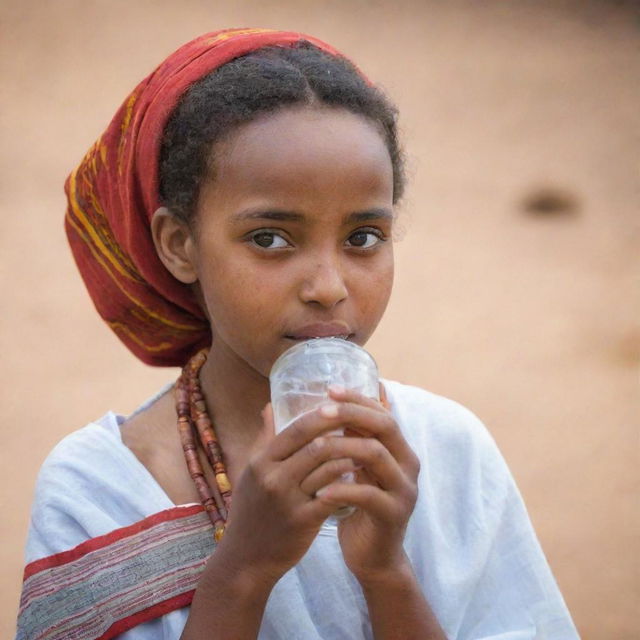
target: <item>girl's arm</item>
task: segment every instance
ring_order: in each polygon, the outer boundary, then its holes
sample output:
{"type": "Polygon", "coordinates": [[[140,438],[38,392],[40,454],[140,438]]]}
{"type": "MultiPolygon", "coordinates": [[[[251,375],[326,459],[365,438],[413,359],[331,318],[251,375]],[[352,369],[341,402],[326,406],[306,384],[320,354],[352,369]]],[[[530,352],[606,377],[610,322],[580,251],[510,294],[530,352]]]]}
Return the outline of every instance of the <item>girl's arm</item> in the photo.
{"type": "MultiPolygon", "coordinates": [[[[319,499],[336,505],[345,504],[356,506],[358,510],[339,524],[339,538],[346,564],[359,581],[367,603],[372,627],[376,640],[396,639],[447,640],[445,635],[424,596],[403,548],[405,530],[417,500],[417,484],[420,462],[404,438],[391,413],[377,402],[354,392],[341,389],[331,389],[330,394],[337,404],[321,409],[323,415],[333,417],[337,424],[345,427],[345,436],[362,437],[361,444],[354,461],[359,467],[356,483],[335,483],[322,492],[319,499]]],[[[343,442],[338,438],[328,444],[332,447],[343,447],[343,442]]]]}
{"type": "MultiPolygon", "coordinates": [[[[234,490],[232,512],[223,537],[208,561],[197,587],[181,640],[217,640],[222,639],[253,640],[257,637],[268,597],[277,581],[302,558],[315,538],[321,525],[336,507],[332,503],[315,499],[316,492],[345,473],[356,471],[350,456],[336,456],[321,443],[331,439],[321,435],[335,429],[334,419],[317,410],[304,415],[274,438],[247,463],[234,490]]],[[[273,434],[273,417],[269,405],[263,415],[267,431],[273,434]]]]}
{"type": "MultiPolygon", "coordinates": [[[[250,575],[242,575],[232,572],[226,576],[224,567],[216,567],[213,573],[218,578],[215,584],[200,584],[192,602],[190,615],[180,640],[226,640],[230,638],[237,640],[257,638],[268,596],[274,585],[268,581],[259,582],[250,575]]],[[[408,561],[406,566],[386,576],[381,576],[367,584],[362,584],[369,611],[372,627],[376,640],[396,639],[411,640],[447,640],[445,635],[423,596],[408,561]]]]}
{"type": "Polygon", "coordinates": [[[244,568],[234,566],[215,552],[209,562],[194,596],[186,626],[180,640],[255,640],[258,635],[267,600],[275,582],[258,576],[244,568]]]}
{"type": "Polygon", "coordinates": [[[374,636],[378,640],[382,640],[402,638],[404,640],[446,640],[446,636],[423,595],[407,557],[406,562],[389,573],[361,583],[368,608],[374,636]]]}
{"type": "MultiPolygon", "coordinates": [[[[236,487],[231,518],[224,536],[209,561],[196,591],[182,640],[219,639],[256,639],[269,594],[280,577],[300,560],[316,536],[323,521],[341,505],[348,504],[358,508],[354,514],[339,524],[339,539],[346,564],[362,585],[377,640],[392,638],[445,638],[420,590],[402,546],[406,525],[416,502],[419,461],[404,439],[393,417],[377,402],[352,392],[337,390],[331,394],[337,402],[306,414],[277,436],[247,464],[236,487]],[[357,471],[357,483],[334,482],[345,473],[357,471]],[[342,427],[346,428],[344,437],[325,435],[342,427]]],[[[265,413],[265,422],[271,422],[270,411],[265,413]]]]}

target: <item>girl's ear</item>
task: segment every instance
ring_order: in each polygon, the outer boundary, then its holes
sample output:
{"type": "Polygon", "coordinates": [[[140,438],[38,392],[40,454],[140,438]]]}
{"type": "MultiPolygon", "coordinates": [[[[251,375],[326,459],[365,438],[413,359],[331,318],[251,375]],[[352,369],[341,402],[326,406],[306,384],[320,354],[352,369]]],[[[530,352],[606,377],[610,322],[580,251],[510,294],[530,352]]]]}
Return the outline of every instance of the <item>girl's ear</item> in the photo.
{"type": "Polygon", "coordinates": [[[196,247],[192,232],[187,223],[179,219],[166,208],[161,206],[154,214],[151,223],[152,236],[157,254],[164,265],[176,279],[186,284],[191,284],[198,281],[196,258],[196,247]]]}

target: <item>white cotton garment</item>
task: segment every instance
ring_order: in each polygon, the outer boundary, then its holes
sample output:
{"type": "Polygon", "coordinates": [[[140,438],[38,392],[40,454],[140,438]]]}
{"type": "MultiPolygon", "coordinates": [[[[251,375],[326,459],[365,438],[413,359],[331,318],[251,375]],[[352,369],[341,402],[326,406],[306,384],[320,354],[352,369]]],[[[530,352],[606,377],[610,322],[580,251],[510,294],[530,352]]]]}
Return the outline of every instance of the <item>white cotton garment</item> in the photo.
{"type": "MultiPolygon", "coordinates": [[[[392,411],[407,441],[420,458],[419,497],[406,531],[405,548],[425,597],[450,640],[571,640],[579,637],[535,535],[515,483],[490,434],[473,414],[455,402],[414,387],[384,380],[392,411]]],[[[102,535],[174,506],[157,482],[121,440],[119,427],[126,417],[111,413],[64,438],[46,459],[38,478],[26,549],[26,563],[72,548],[91,537],[102,535]]],[[[357,581],[344,564],[335,528],[325,526],[299,564],[284,575],[269,596],[258,640],[369,640],[373,638],[364,597],[357,581]]],[[[124,640],[178,640],[188,617],[187,607],[138,626],[118,636],[124,640]]]]}

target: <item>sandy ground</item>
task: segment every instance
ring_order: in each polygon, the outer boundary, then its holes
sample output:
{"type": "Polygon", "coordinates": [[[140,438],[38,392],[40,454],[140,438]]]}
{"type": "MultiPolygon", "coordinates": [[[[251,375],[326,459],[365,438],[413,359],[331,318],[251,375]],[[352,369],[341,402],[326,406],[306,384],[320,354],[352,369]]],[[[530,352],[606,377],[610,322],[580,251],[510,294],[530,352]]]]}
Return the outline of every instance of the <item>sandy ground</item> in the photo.
{"type": "Polygon", "coordinates": [[[638,219],[637,204],[640,16],[632,3],[608,1],[383,1],[363,0],[222,2],[191,0],[181,2],[70,0],[46,2],[3,0],[0,51],[2,87],[0,182],[2,282],[2,401],[5,440],[0,455],[2,521],[0,635],[12,636],[22,568],[21,559],[35,475],[45,455],[61,437],[111,408],[127,413],[176,373],[172,370],[153,370],[136,362],[97,318],[74,269],[62,230],[64,177],[100,133],[127,92],[171,50],[201,32],[229,26],[261,25],[307,31],[331,42],[356,59],[399,102],[412,182],[401,215],[403,233],[397,244],[397,285],[388,313],[370,346],[385,376],[420,385],[465,403],[487,423],[513,470],[557,579],[584,638],[625,640],[638,637],[638,341],[638,219]]]}

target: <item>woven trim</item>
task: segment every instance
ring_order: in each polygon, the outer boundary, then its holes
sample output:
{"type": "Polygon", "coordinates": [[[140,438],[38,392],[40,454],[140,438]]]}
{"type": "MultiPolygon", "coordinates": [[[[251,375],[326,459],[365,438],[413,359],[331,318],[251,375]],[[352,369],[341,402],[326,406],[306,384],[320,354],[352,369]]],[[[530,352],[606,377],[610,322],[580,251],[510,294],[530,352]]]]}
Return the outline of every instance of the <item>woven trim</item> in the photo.
{"type": "Polygon", "coordinates": [[[210,521],[200,505],[184,507],[176,507],[150,516],[134,524],[86,541],[73,549],[32,562],[25,569],[18,621],[17,640],[107,640],[137,625],[189,604],[207,559],[215,547],[210,521]]]}

